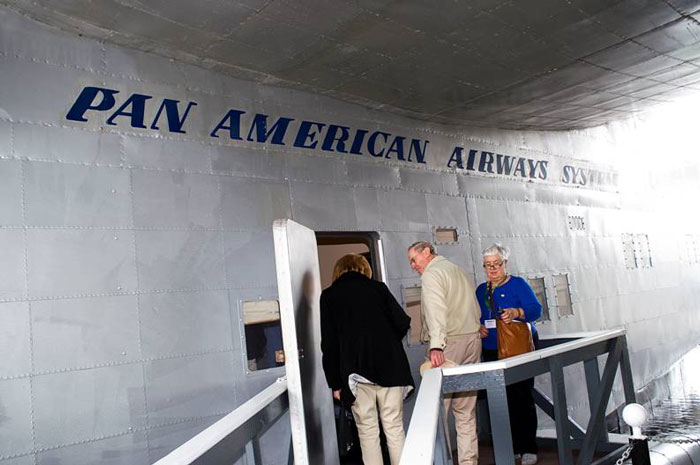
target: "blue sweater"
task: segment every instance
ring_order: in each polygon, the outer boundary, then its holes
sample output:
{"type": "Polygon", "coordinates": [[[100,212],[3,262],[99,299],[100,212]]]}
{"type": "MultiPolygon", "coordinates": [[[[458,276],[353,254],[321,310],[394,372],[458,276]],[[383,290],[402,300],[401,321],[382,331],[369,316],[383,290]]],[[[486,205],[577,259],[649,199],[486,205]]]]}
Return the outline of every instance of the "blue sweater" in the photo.
{"type": "MultiPolygon", "coordinates": [[[[499,309],[510,308],[523,308],[525,315],[524,321],[532,322],[538,319],[541,315],[542,311],[542,307],[533,291],[525,279],[515,276],[511,276],[509,280],[504,284],[494,289],[493,296],[495,304],[499,309]]],[[[480,321],[483,326],[485,320],[496,318],[486,303],[487,283],[481,283],[476,290],[476,294],[481,310],[481,316],[480,321]]],[[[487,338],[481,340],[483,349],[493,350],[497,350],[497,332],[495,328],[490,328],[487,338]]],[[[532,325],[532,333],[536,333],[535,325],[532,325]]]]}

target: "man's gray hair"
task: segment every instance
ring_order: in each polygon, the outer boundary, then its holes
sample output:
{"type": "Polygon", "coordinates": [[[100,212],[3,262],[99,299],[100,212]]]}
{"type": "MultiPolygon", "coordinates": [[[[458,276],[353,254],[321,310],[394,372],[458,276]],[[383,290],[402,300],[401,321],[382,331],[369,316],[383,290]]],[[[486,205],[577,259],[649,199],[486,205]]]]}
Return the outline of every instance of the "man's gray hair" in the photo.
{"type": "Polygon", "coordinates": [[[408,248],[408,250],[414,250],[418,253],[422,252],[424,249],[429,248],[431,255],[436,255],[436,252],[434,247],[431,242],[427,241],[418,241],[411,244],[408,248]]]}
{"type": "Polygon", "coordinates": [[[508,248],[504,246],[499,243],[495,243],[483,250],[482,255],[483,257],[495,255],[499,255],[502,260],[508,260],[510,252],[508,248]]]}

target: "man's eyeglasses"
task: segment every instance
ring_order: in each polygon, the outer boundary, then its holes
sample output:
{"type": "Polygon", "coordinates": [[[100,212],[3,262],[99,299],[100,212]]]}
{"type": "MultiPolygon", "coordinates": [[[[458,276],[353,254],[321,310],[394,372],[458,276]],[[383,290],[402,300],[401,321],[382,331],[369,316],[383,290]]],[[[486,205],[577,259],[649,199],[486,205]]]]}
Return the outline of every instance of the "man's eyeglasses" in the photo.
{"type": "Polygon", "coordinates": [[[504,262],[500,261],[502,262],[484,263],[483,266],[484,268],[493,270],[501,268],[503,266],[504,262]]]}

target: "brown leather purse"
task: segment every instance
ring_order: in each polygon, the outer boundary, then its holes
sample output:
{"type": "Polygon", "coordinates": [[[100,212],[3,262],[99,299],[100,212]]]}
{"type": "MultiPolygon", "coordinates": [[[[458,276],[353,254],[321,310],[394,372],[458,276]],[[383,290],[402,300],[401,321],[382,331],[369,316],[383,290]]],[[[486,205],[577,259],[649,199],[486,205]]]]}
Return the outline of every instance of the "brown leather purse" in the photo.
{"type": "MultiPolygon", "coordinates": [[[[500,312],[497,308],[494,313],[496,317],[497,343],[498,349],[498,359],[502,359],[530,352],[535,350],[531,331],[529,323],[513,320],[509,325],[502,321],[500,312]]],[[[496,308],[493,298],[493,290],[491,284],[489,283],[487,290],[492,308],[496,308]]]]}
{"type": "Polygon", "coordinates": [[[534,351],[534,345],[530,328],[528,323],[514,320],[509,324],[505,323],[498,317],[496,323],[498,346],[498,358],[502,359],[534,351]]]}

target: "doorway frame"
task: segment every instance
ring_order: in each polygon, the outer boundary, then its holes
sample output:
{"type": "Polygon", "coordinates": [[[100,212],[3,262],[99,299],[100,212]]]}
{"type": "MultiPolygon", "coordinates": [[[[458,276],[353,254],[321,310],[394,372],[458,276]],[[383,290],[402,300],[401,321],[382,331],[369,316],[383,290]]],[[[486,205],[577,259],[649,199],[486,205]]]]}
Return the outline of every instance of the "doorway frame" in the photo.
{"type": "Polygon", "coordinates": [[[375,231],[315,231],[317,246],[324,245],[338,245],[348,243],[344,241],[345,239],[362,237],[368,239],[367,244],[371,258],[371,266],[373,279],[386,283],[386,272],[382,242],[379,233],[375,231]]]}

